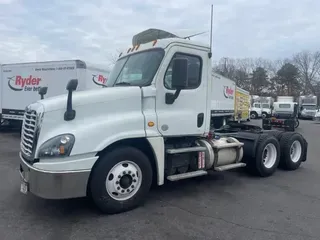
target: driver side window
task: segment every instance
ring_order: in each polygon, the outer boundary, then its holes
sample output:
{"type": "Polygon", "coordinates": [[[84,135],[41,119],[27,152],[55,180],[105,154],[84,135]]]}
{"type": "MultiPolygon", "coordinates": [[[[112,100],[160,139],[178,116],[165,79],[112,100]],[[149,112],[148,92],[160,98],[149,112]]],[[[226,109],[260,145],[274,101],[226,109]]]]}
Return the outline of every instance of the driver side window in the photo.
{"type": "Polygon", "coordinates": [[[202,61],[201,57],[193,55],[191,55],[180,53],[176,53],[171,60],[164,77],[164,84],[165,88],[172,90],[174,90],[172,87],[172,69],[173,59],[178,58],[184,58],[188,59],[188,85],[186,89],[195,89],[199,87],[201,83],[202,65],[202,61]]]}

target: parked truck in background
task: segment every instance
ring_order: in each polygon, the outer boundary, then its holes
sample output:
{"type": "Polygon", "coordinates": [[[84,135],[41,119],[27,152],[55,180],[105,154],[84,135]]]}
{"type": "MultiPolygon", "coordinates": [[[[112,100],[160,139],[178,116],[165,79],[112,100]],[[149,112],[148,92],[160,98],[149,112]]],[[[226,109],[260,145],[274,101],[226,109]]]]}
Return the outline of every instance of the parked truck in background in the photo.
{"type": "Polygon", "coordinates": [[[250,98],[250,118],[253,119],[259,118],[262,117],[262,109],[260,101],[260,97],[256,95],[251,95],[250,98]]]}
{"type": "MultiPolygon", "coordinates": [[[[272,175],[279,166],[292,170],[296,169],[306,160],[307,142],[299,133],[265,132],[255,126],[249,131],[226,132],[226,128],[221,130],[210,131],[213,109],[226,109],[229,104],[223,105],[216,95],[220,85],[225,85],[222,97],[233,102],[234,91],[231,87],[212,74],[211,48],[205,44],[166,35],[165,31],[158,30],[154,37],[156,40],[131,47],[120,56],[110,74],[106,84],[107,88],[76,92],[78,82],[75,78],[67,84],[68,94],[41,100],[29,105],[25,111],[21,141],[20,162],[21,192],[26,194],[30,192],[40,197],[50,199],[61,199],[87,196],[91,198],[97,207],[105,213],[116,213],[126,211],[137,207],[146,199],[152,182],[162,186],[166,180],[173,181],[206,175],[211,171],[223,171],[244,167],[254,174],[264,177],[272,175]],[[290,152],[297,145],[301,151],[290,152]]],[[[146,36],[145,31],[134,38],[146,36]]]]}
{"type": "Polygon", "coordinates": [[[250,119],[250,93],[247,91],[239,87],[236,87],[235,98],[234,104],[235,108],[234,113],[234,121],[242,122],[243,121],[249,121],[250,119]]]}
{"type": "Polygon", "coordinates": [[[297,102],[294,102],[294,97],[292,96],[277,96],[277,101],[273,103],[272,112],[271,117],[263,119],[263,128],[267,130],[269,130],[273,127],[282,128],[286,130],[287,131],[295,131],[295,129],[299,126],[298,113],[298,106],[297,102]]]}
{"type": "Polygon", "coordinates": [[[308,119],[313,119],[317,111],[317,96],[313,95],[308,95],[304,96],[299,96],[298,100],[299,112],[299,118],[308,119]]]}
{"type": "Polygon", "coordinates": [[[107,78],[109,71],[89,64],[80,60],[67,60],[65,61],[29,62],[27,63],[5,64],[2,65],[0,76],[1,81],[0,88],[0,105],[1,113],[0,117],[3,122],[8,122],[14,125],[21,125],[24,113],[25,107],[31,103],[36,101],[39,99],[38,90],[42,87],[48,87],[47,93],[46,97],[50,97],[60,95],[64,93],[66,84],[70,79],[78,79],[79,85],[79,90],[102,88],[106,83],[107,78]]]}
{"type": "Polygon", "coordinates": [[[262,110],[262,118],[270,117],[271,115],[271,109],[273,106],[274,99],[271,97],[260,97],[260,101],[262,110]]]}

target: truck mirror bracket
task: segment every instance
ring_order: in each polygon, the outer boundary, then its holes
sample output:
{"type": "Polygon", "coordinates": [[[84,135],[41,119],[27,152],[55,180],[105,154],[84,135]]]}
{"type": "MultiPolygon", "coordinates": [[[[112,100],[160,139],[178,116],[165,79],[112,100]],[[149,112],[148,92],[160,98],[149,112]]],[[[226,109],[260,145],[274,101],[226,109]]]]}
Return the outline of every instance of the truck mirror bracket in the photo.
{"type": "Polygon", "coordinates": [[[173,104],[174,102],[178,97],[181,91],[181,89],[178,89],[174,92],[176,93],[166,93],[165,98],[165,103],[168,104],[173,104]]]}
{"type": "Polygon", "coordinates": [[[44,99],[44,95],[46,95],[48,87],[41,87],[38,92],[41,97],[41,99],[44,99]]]}

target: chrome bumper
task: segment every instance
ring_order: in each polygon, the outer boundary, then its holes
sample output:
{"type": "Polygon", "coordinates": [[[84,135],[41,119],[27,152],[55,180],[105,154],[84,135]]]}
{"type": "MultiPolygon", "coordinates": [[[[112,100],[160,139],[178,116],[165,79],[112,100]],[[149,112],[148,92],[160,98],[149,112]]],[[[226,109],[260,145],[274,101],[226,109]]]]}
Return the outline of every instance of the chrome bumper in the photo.
{"type": "Polygon", "coordinates": [[[86,196],[87,190],[87,185],[90,174],[90,170],[76,171],[48,171],[42,170],[35,168],[23,159],[20,152],[20,176],[22,183],[27,186],[27,191],[39,197],[47,199],[64,199],[82,197],[86,196]]]}

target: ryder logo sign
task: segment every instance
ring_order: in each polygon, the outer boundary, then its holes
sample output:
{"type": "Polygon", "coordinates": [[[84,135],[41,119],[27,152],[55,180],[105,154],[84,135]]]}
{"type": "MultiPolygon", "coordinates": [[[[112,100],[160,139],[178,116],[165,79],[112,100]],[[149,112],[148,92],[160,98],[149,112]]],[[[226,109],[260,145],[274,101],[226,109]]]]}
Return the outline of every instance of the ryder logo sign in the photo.
{"type": "Polygon", "coordinates": [[[232,99],[234,98],[234,91],[231,87],[227,86],[224,86],[224,91],[223,91],[225,98],[232,99]]]}
{"type": "Polygon", "coordinates": [[[23,77],[19,75],[11,77],[8,77],[8,85],[11,90],[16,91],[38,91],[40,87],[41,78],[30,75],[27,77],[23,77]]]}
{"type": "Polygon", "coordinates": [[[100,75],[92,75],[92,79],[93,83],[94,83],[99,86],[105,86],[105,84],[107,81],[107,77],[102,76],[104,75],[98,74],[100,75]]]}

